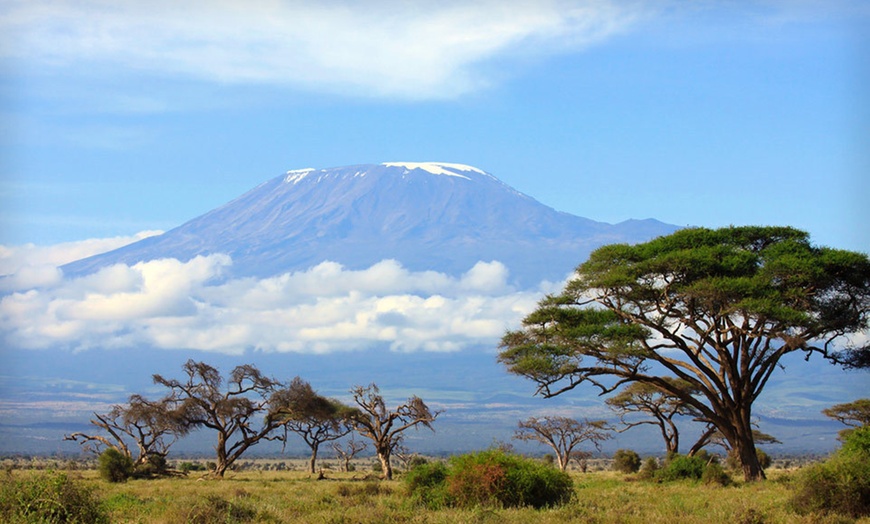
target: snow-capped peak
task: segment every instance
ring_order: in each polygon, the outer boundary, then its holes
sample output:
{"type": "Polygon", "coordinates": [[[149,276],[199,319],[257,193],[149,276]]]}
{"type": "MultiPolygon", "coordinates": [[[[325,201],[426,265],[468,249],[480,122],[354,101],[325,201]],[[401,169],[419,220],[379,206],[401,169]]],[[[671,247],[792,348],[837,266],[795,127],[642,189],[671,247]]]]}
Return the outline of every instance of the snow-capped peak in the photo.
{"type": "Polygon", "coordinates": [[[435,175],[440,175],[451,176],[468,179],[468,177],[458,172],[474,172],[485,175],[487,174],[483,171],[474,167],[462,164],[433,162],[386,162],[381,165],[389,167],[403,167],[409,170],[417,169],[421,169],[435,175]]]}
{"type": "Polygon", "coordinates": [[[291,183],[296,184],[316,169],[312,168],[301,169],[291,170],[286,172],[285,183],[291,183]]]}

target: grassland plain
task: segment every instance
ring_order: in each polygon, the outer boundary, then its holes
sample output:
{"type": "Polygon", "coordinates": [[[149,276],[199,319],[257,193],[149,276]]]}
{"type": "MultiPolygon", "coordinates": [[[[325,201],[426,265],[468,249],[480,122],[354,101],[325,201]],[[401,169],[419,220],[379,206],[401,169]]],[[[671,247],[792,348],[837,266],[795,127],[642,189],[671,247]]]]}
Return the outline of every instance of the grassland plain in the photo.
{"type": "MultiPolygon", "coordinates": [[[[71,470],[66,474],[93,489],[114,523],[350,523],[534,523],[539,524],[574,522],[597,523],[726,523],[749,524],[798,523],[837,524],[851,522],[870,523],[868,517],[857,521],[834,515],[799,516],[789,509],[792,470],[772,470],[767,481],[751,484],[737,482],[727,487],[706,486],[691,482],[656,483],[609,471],[573,472],[575,496],[571,502],[561,507],[541,510],[489,508],[429,510],[410,503],[401,479],[387,482],[372,479],[370,474],[360,471],[348,473],[328,472],[325,481],[299,471],[252,471],[230,472],[224,480],[204,480],[192,472],[189,476],[151,480],[134,480],[115,484],[104,481],[92,470],[71,470]]],[[[7,478],[37,474],[29,470],[7,470],[4,474],[7,478]]]]}

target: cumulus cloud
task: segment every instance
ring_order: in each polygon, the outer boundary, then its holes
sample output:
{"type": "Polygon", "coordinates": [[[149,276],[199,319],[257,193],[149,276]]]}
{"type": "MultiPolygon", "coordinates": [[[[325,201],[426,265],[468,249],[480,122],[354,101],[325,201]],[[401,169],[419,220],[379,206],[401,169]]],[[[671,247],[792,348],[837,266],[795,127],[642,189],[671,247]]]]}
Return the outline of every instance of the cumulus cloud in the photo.
{"type": "Polygon", "coordinates": [[[406,98],[439,98],[455,96],[487,86],[492,70],[484,67],[507,54],[536,55],[580,49],[629,28],[642,13],[641,3],[600,0],[505,0],[424,2],[411,0],[306,2],[300,1],[190,1],[17,0],[7,1],[0,24],[7,44],[5,55],[51,66],[105,65],[133,70],[175,75],[181,74],[217,81],[283,84],[318,90],[406,98]]]}
{"type": "MultiPolygon", "coordinates": [[[[144,347],[241,353],[248,350],[321,353],[386,345],[396,351],[455,351],[480,344],[494,346],[505,329],[516,324],[537,303],[542,290],[517,290],[508,285],[508,269],[498,261],[479,262],[459,277],[431,271],[410,271],[394,260],[385,260],[364,270],[349,270],[333,262],[324,262],[310,269],[262,279],[249,278],[225,279],[223,270],[233,263],[227,255],[215,254],[182,262],[171,258],[131,265],[115,265],[86,276],[67,279],[55,265],[50,279],[18,278],[31,272],[34,267],[18,259],[16,272],[4,280],[4,293],[0,301],[0,333],[8,347],[29,348],[66,347],[70,349],[144,347]]],[[[61,263],[69,260],[59,252],[46,248],[61,263]]],[[[8,252],[27,253],[27,249],[7,248],[8,252]]],[[[70,252],[79,252],[80,246],[66,245],[70,252]]],[[[39,267],[48,267],[40,258],[39,267]]]]}

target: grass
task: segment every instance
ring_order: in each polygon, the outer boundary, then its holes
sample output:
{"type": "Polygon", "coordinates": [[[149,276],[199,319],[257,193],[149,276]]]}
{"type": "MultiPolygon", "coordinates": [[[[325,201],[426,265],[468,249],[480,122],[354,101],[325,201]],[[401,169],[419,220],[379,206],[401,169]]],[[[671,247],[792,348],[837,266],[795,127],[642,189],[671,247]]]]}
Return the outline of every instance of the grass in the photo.
{"type": "MultiPolygon", "coordinates": [[[[300,471],[249,471],[230,473],[222,480],[201,480],[196,476],[150,480],[136,480],[115,484],[101,480],[94,470],[67,471],[70,477],[94,490],[113,523],[243,523],[247,522],[278,523],[302,522],[321,523],[528,523],[544,524],[570,522],[607,523],[700,523],[771,524],[777,523],[838,524],[848,522],[870,523],[870,519],[854,521],[840,517],[819,515],[800,516],[789,510],[788,501],[792,491],[787,471],[771,471],[769,481],[751,484],[737,483],[728,487],[712,487],[690,482],[652,483],[614,472],[571,473],[575,483],[575,496],[570,503],[555,509],[499,509],[487,508],[428,510],[410,503],[401,480],[389,481],[362,480],[363,473],[327,473],[328,479],[319,481],[300,471]]],[[[15,470],[4,475],[15,478],[35,474],[26,470],[15,470]]]]}

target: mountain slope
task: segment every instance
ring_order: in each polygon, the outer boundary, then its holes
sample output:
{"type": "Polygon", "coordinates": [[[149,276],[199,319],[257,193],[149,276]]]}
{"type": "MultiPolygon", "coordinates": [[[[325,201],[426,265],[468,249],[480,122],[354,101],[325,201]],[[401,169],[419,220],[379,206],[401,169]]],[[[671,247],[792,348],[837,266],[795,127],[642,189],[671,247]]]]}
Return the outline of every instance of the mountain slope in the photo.
{"type": "Polygon", "coordinates": [[[64,266],[65,274],[85,274],[114,263],[128,263],[170,257],[184,260],[211,253],[225,253],[233,257],[232,275],[264,277],[310,267],[324,260],[332,260],[352,269],[366,268],[383,259],[395,259],[411,270],[435,270],[458,275],[480,261],[499,260],[505,264],[518,285],[531,285],[543,279],[561,279],[594,248],[607,243],[642,241],[677,229],[654,220],[634,220],[612,225],[558,212],[509,187],[491,175],[473,167],[456,164],[394,162],[378,165],[362,165],[323,169],[295,170],[270,180],[234,200],[157,237],[151,237],[125,247],[64,266]]]}

